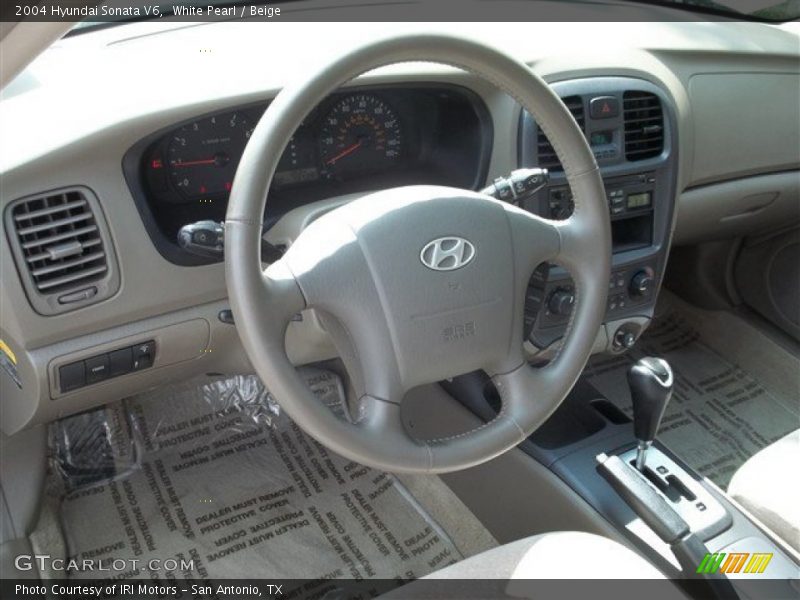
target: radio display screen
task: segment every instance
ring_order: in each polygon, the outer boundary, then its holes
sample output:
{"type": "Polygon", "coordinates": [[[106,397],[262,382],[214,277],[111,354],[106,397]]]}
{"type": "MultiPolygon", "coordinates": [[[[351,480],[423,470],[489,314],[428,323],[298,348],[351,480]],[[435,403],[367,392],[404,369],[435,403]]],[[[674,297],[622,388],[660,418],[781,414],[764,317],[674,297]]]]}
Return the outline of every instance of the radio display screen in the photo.
{"type": "Polygon", "coordinates": [[[648,207],[651,205],[651,192],[640,192],[642,193],[629,194],[627,197],[627,209],[634,209],[648,207]]]}

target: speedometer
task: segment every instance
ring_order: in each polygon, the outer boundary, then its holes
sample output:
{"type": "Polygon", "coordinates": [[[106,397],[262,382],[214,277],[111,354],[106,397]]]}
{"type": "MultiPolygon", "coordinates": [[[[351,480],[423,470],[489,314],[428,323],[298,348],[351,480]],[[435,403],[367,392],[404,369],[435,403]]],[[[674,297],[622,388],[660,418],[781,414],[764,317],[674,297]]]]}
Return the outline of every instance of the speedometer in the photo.
{"type": "Polygon", "coordinates": [[[254,128],[245,117],[238,112],[198,120],[185,126],[173,133],[167,149],[170,179],[179,192],[187,199],[192,199],[223,194],[230,191],[235,172],[248,139],[254,128]]]}
{"type": "Polygon", "coordinates": [[[402,156],[402,135],[400,123],[394,111],[378,97],[370,94],[354,94],[345,97],[337,102],[323,120],[319,143],[324,171],[329,175],[344,177],[354,173],[383,171],[402,156]]]}

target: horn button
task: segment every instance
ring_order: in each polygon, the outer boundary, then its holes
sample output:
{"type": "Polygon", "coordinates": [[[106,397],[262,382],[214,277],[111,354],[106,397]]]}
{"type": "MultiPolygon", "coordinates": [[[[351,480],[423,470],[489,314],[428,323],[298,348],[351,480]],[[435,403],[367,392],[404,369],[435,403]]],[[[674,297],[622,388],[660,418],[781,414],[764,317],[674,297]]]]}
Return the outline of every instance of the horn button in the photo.
{"type": "Polygon", "coordinates": [[[371,194],[323,216],[308,227],[284,256],[310,306],[319,308],[338,318],[354,341],[366,369],[375,353],[376,367],[392,352],[399,381],[404,389],[481,368],[490,369],[507,357],[512,336],[514,285],[514,256],[508,217],[502,204],[485,196],[449,188],[415,186],[371,194]]]}

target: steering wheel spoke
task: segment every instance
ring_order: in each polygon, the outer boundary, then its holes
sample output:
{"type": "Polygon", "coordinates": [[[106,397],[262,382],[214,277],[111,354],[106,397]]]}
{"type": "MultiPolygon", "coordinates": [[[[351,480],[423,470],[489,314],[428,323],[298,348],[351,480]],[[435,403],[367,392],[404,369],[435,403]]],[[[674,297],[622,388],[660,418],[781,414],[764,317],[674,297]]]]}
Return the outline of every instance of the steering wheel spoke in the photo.
{"type": "MultiPolygon", "coordinates": [[[[242,285],[247,285],[246,293],[250,302],[246,311],[249,315],[254,313],[259,315],[260,325],[271,331],[285,328],[293,316],[307,307],[306,301],[293,274],[285,260],[281,259],[263,269],[260,260],[243,262],[239,267],[247,272],[242,285]]],[[[238,220],[227,220],[225,224],[225,236],[229,245],[242,244],[257,248],[260,242],[261,229],[260,225],[238,220]]],[[[234,306],[234,315],[238,321],[240,311],[234,306]]]]}
{"type": "Polygon", "coordinates": [[[266,302],[272,315],[279,321],[288,322],[296,315],[308,307],[307,303],[293,275],[284,261],[280,260],[266,267],[262,274],[262,284],[266,302]]]}
{"type": "Polygon", "coordinates": [[[402,422],[400,402],[391,402],[379,399],[367,394],[362,396],[358,401],[358,413],[356,421],[356,425],[365,432],[389,443],[390,440],[400,441],[404,444],[410,442],[417,444],[407,433],[402,422]]]}
{"type": "Polygon", "coordinates": [[[560,232],[557,221],[553,221],[528,212],[513,205],[504,205],[509,219],[516,263],[515,267],[522,274],[528,276],[542,262],[554,260],[559,254],[561,249],[560,232]]]}

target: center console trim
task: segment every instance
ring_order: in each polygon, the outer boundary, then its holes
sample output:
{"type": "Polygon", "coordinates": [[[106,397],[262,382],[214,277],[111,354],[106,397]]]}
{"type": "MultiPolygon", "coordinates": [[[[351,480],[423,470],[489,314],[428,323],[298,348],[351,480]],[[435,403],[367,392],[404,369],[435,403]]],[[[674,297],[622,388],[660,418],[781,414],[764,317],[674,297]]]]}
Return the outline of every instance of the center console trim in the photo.
{"type": "MultiPolygon", "coordinates": [[[[588,119],[590,99],[615,94],[621,100],[625,91],[640,91],[655,95],[660,101],[663,120],[663,149],[658,156],[629,163],[624,157],[624,140],[621,134],[614,134],[612,146],[616,143],[617,153],[609,157],[607,150],[595,154],[608,194],[618,194],[608,199],[612,228],[626,215],[652,215],[652,228],[649,234],[649,243],[631,244],[629,248],[621,247],[612,256],[612,277],[610,281],[610,296],[626,295],[630,277],[628,271],[637,266],[651,270],[653,278],[652,292],[640,302],[634,302],[635,298],[627,297],[622,308],[615,302],[613,314],[609,302],[605,323],[615,322],[615,329],[607,332],[606,351],[621,352],[626,348],[615,345],[616,332],[629,318],[634,324],[632,331],[636,337],[643,332],[654,313],[657,295],[662,283],[674,225],[678,167],[677,118],[672,98],[666,90],[644,79],[628,77],[589,77],[552,83],[553,90],[561,97],[581,96],[586,107],[585,131],[588,136],[600,125],[624,130],[623,111],[613,120],[588,119]],[[617,214],[613,213],[619,197],[626,198],[633,189],[651,191],[651,207],[628,212],[627,208],[617,214]],[[621,273],[627,278],[620,291],[613,284],[621,273]]],[[[536,322],[528,324],[532,332],[529,355],[536,355],[538,350],[548,356],[563,335],[569,317],[568,313],[556,319],[546,314],[548,298],[561,287],[570,285],[571,279],[568,272],[559,266],[551,266],[546,283],[539,292],[541,296],[530,304],[540,307],[536,322]]],[[[523,111],[520,118],[518,142],[518,166],[522,168],[541,167],[538,161],[538,128],[532,117],[523,111]]],[[[551,192],[569,188],[564,172],[551,169],[549,185],[524,202],[523,208],[542,216],[551,217],[551,192]]]]}

